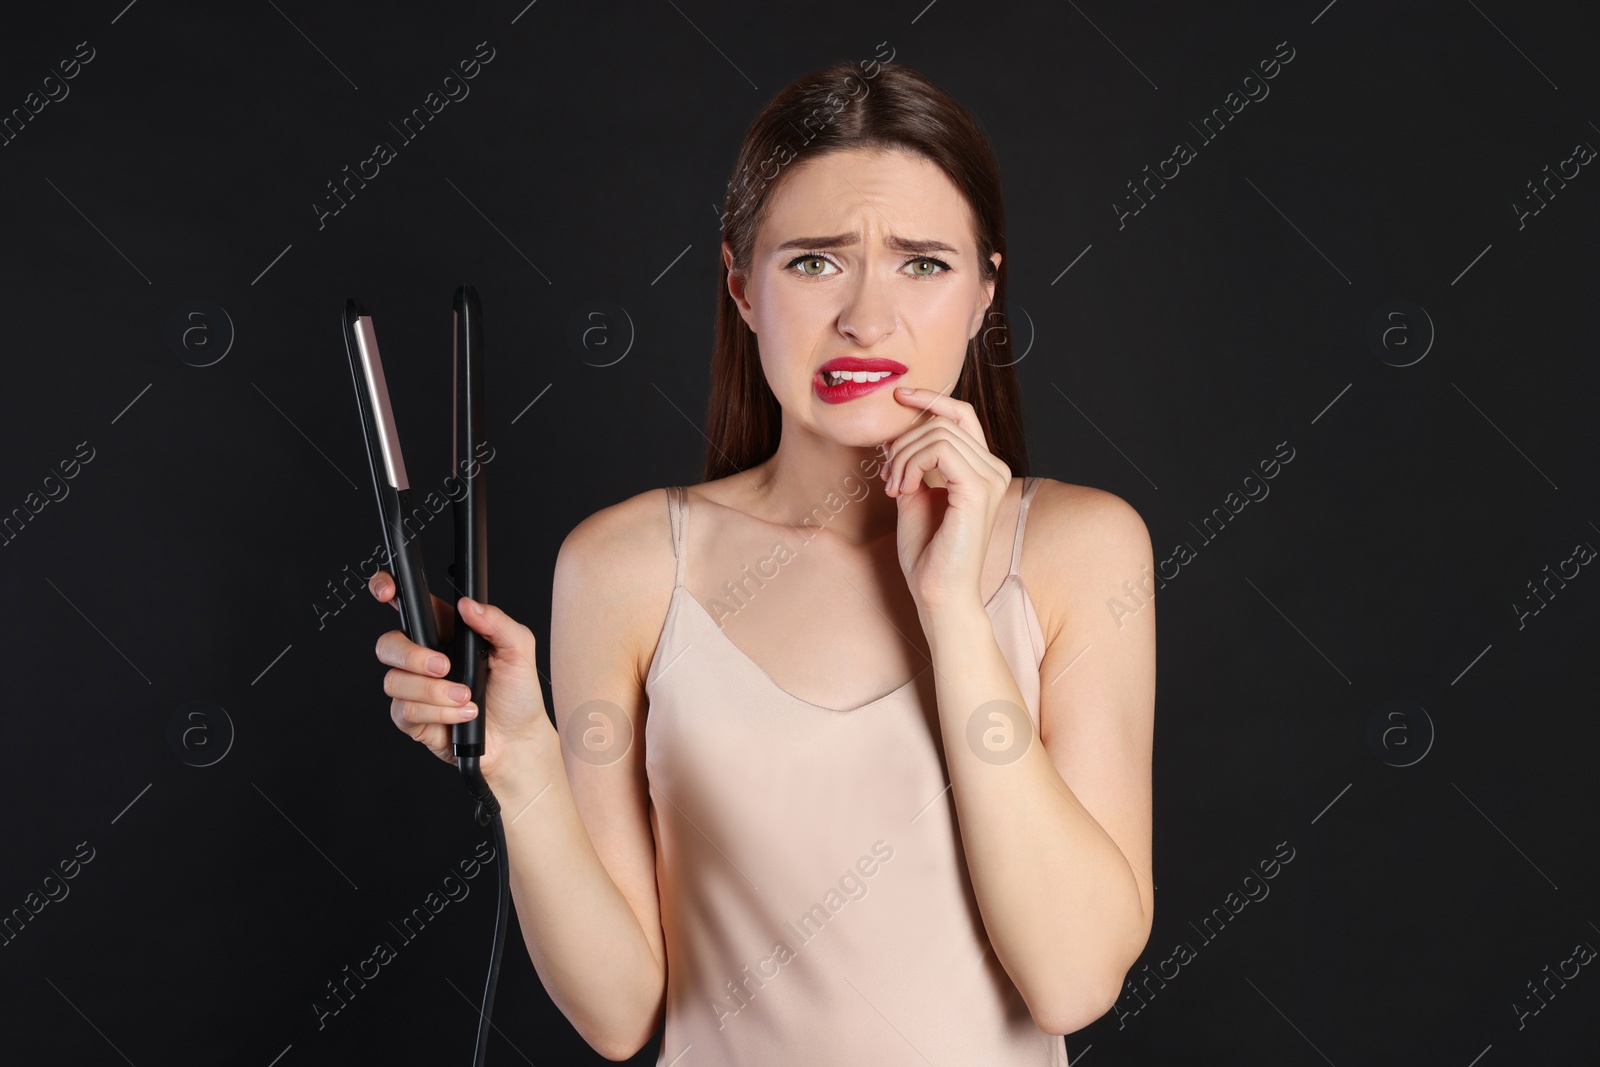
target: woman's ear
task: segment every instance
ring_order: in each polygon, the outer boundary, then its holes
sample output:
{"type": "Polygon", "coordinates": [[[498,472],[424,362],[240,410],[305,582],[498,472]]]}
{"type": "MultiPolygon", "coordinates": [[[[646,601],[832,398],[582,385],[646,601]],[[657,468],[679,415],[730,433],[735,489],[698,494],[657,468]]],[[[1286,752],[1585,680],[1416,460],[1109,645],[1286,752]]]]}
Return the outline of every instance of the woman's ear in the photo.
{"type": "Polygon", "coordinates": [[[748,279],[741,273],[735,270],[732,246],[726,239],[722,243],[722,256],[725,268],[728,273],[728,290],[741,315],[754,333],[754,327],[751,321],[751,307],[746,292],[748,279]]]}
{"type": "MultiPolygon", "coordinates": [[[[984,296],[981,303],[974,313],[969,329],[968,341],[978,334],[980,328],[986,317],[985,313],[992,303],[996,284],[994,278],[983,281],[984,296]]],[[[997,272],[1002,256],[998,251],[991,254],[990,258],[997,272]]]]}

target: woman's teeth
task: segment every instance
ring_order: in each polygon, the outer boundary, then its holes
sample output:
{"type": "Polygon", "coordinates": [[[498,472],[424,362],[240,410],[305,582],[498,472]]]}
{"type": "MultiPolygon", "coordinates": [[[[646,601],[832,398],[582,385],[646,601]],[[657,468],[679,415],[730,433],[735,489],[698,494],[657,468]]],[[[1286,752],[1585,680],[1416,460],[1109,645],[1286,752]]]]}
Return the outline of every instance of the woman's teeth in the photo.
{"type": "Polygon", "coordinates": [[[846,380],[852,380],[858,382],[874,382],[890,376],[895,372],[884,371],[874,372],[864,371],[848,372],[842,371],[823,372],[825,384],[832,386],[837,385],[846,380]]]}

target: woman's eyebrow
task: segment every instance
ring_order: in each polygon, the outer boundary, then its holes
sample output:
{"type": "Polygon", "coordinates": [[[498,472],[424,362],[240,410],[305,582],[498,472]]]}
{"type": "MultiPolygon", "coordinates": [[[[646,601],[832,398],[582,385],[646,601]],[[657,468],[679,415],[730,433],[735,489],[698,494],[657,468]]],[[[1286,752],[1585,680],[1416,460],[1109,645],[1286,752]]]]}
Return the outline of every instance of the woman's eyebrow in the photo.
{"type": "MultiPolygon", "coordinates": [[[[774,253],[795,249],[828,249],[854,246],[859,243],[857,235],[852,232],[824,237],[800,237],[783,242],[774,249],[774,253]]],[[[935,239],[910,239],[889,235],[884,240],[885,246],[897,251],[920,254],[939,252],[954,255],[959,254],[959,250],[935,239]]]]}

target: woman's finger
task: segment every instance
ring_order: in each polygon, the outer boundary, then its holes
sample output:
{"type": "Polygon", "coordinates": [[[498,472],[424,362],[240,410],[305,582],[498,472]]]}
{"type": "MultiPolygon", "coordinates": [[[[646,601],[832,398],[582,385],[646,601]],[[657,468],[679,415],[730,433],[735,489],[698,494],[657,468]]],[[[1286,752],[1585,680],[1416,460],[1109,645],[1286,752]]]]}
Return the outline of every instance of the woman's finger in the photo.
{"type": "Polygon", "coordinates": [[[505,665],[525,666],[531,669],[534,665],[535,638],[531,630],[492,604],[477,602],[463,595],[457,602],[457,608],[469,627],[488,640],[493,647],[495,656],[505,665]]]}
{"type": "Polygon", "coordinates": [[[909,448],[937,433],[945,433],[967,443],[973,454],[979,456],[998,473],[1009,472],[1004,463],[992,454],[984,443],[981,429],[976,436],[967,432],[958,419],[948,415],[936,415],[932,419],[909,430],[889,443],[886,463],[893,467],[897,458],[907,453],[909,448]]]}
{"type": "Polygon", "coordinates": [[[414,740],[425,745],[436,755],[449,761],[453,756],[452,731],[448,725],[436,724],[412,724],[392,711],[394,724],[414,740]]]}
{"type": "Polygon", "coordinates": [[[940,437],[913,447],[900,461],[900,473],[897,479],[890,487],[890,496],[905,496],[915,492],[922,485],[926,473],[937,470],[942,474],[947,487],[952,483],[964,483],[968,479],[951,473],[954,445],[949,438],[940,437]],[[941,466],[941,455],[945,457],[941,466]]]}
{"type": "Polygon", "coordinates": [[[400,629],[386,631],[378,638],[375,649],[377,658],[383,663],[421,675],[442,678],[448,673],[450,665],[448,656],[411,641],[400,629]]]}
{"type": "MultiPolygon", "coordinates": [[[[368,581],[369,590],[378,601],[389,603],[396,611],[400,608],[395,580],[387,571],[379,570],[368,581]]],[[[436,626],[442,641],[447,643],[453,640],[455,609],[451,604],[436,595],[431,595],[432,605],[435,614],[436,626]]]]}
{"type": "Polygon", "coordinates": [[[451,724],[468,721],[477,716],[477,706],[473,702],[459,707],[454,706],[444,707],[423,702],[395,698],[391,704],[391,718],[397,725],[411,733],[405,724],[414,726],[429,724],[451,724]]]}
{"type": "Polygon", "coordinates": [[[988,479],[996,491],[1003,491],[1004,479],[981,457],[969,443],[953,435],[931,437],[901,457],[901,471],[898,481],[891,484],[891,495],[905,495],[916,491],[928,478],[930,473],[937,471],[948,487],[974,486],[977,482],[988,479]]]}
{"type": "Polygon", "coordinates": [[[909,406],[921,409],[931,417],[943,415],[949,418],[971,437],[987,450],[987,446],[980,422],[972,404],[931,389],[910,387],[897,387],[894,394],[897,400],[909,406]]]}
{"type": "Polygon", "coordinates": [[[377,601],[390,603],[398,611],[399,605],[395,595],[395,583],[387,571],[379,570],[368,581],[369,590],[377,601]]]}
{"type": "Polygon", "coordinates": [[[385,694],[392,697],[446,707],[461,707],[471,699],[472,694],[466,685],[443,678],[427,677],[396,667],[385,674],[383,687],[385,694]]]}
{"type": "MultiPolygon", "coordinates": [[[[1006,465],[948,420],[942,419],[925,430],[911,431],[895,443],[891,450],[885,482],[891,489],[891,495],[904,491],[911,484],[906,478],[907,462],[911,456],[935,441],[948,440],[958,446],[961,454],[972,464],[975,474],[987,470],[991,475],[1002,479],[1010,474],[1006,465]]],[[[942,485],[951,480],[946,472],[943,481],[936,483],[942,485]]],[[[935,470],[934,466],[924,466],[924,472],[935,470]]]]}

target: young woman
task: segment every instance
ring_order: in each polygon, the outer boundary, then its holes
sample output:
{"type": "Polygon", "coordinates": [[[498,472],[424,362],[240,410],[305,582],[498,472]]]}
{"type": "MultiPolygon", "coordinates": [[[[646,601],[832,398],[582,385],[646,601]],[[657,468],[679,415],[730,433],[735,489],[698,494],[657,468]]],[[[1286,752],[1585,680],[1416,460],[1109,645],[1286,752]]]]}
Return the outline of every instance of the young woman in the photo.
{"type": "MultiPolygon", "coordinates": [[[[661,1064],[1065,1065],[1063,1036],[1108,1012],[1150,932],[1154,622],[1148,531],[1128,503],[1102,490],[1026,476],[1018,387],[1004,344],[1003,212],[998,170],[979,127],[959,105],[915,70],[890,62],[869,75],[844,62],[799,79],[776,97],[748,129],[727,197],[704,483],[642,493],[588,517],[565,538],[556,565],[550,658],[555,727],[546,714],[531,631],[492,605],[458,602],[465,621],[492,642],[483,771],[503,805],[515,906],[535,968],[554,1001],[591,1046],[611,1060],[633,1056],[665,1021],[661,1064]]],[[[443,678],[447,660],[392,630],[377,642],[395,725],[450,761],[449,725],[477,711],[443,678]]],[[[389,601],[394,583],[380,572],[372,592],[389,601]]]]}

